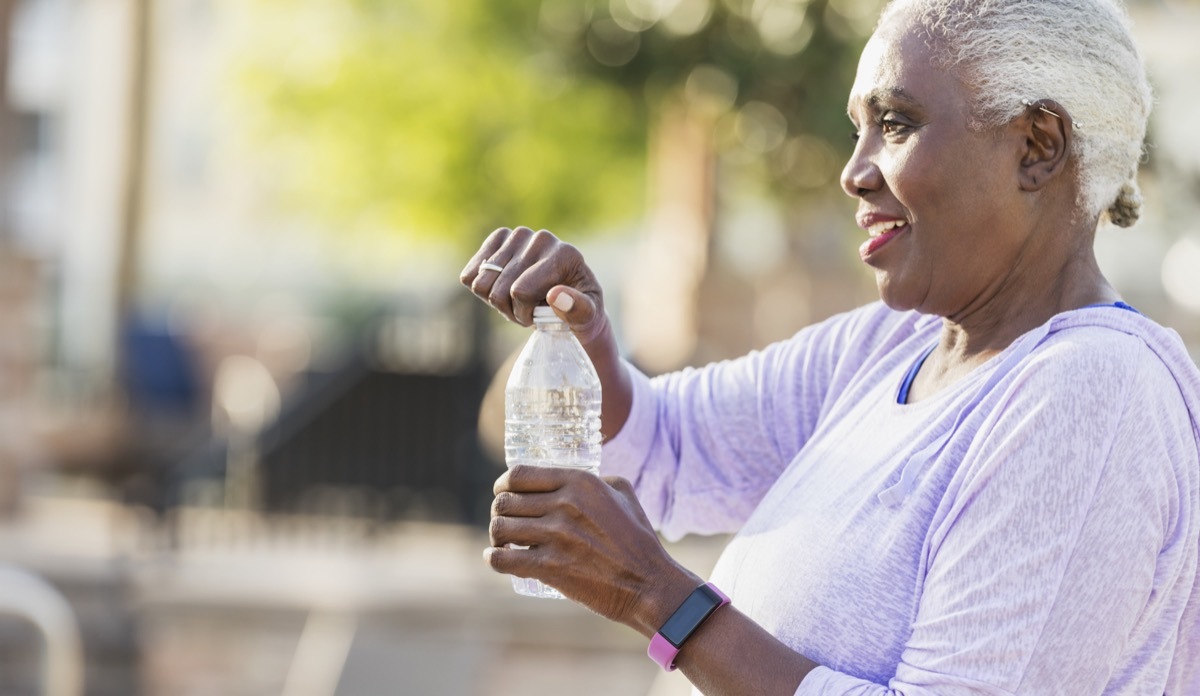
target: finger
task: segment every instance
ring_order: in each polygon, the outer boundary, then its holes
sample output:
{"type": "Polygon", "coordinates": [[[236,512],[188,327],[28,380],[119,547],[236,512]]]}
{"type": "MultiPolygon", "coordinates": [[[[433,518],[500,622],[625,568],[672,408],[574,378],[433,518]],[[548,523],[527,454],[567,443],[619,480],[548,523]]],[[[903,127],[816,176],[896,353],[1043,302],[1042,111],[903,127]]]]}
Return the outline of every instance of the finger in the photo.
{"type": "Polygon", "coordinates": [[[607,320],[604,313],[601,289],[577,248],[564,243],[554,259],[561,266],[552,275],[562,279],[546,292],[544,301],[555,309],[557,315],[567,322],[574,334],[584,345],[588,345],[607,330],[607,320]]]}
{"type": "MultiPolygon", "coordinates": [[[[496,281],[505,273],[511,261],[527,243],[529,237],[533,232],[526,227],[518,227],[511,230],[504,236],[499,245],[487,255],[481,257],[475,267],[475,275],[469,286],[472,293],[491,304],[489,299],[496,281]]],[[[497,307],[502,313],[507,315],[503,308],[497,307]]]]}
{"type": "Polygon", "coordinates": [[[493,546],[501,547],[510,544],[525,546],[537,546],[548,541],[551,536],[545,523],[541,522],[539,518],[517,517],[502,517],[492,517],[489,524],[489,538],[493,546]]]}
{"type": "Polygon", "coordinates": [[[624,497],[628,499],[632,499],[636,500],[636,495],[635,490],[632,484],[629,480],[622,477],[614,476],[606,476],[601,479],[607,484],[614,489],[624,497]]]}
{"type": "Polygon", "coordinates": [[[574,288],[564,285],[559,285],[550,289],[545,298],[547,304],[554,308],[556,314],[566,322],[573,330],[577,327],[588,327],[596,316],[597,308],[595,301],[589,295],[574,288]]]}
{"type": "Polygon", "coordinates": [[[493,492],[496,496],[503,492],[530,493],[545,493],[557,490],[566,484],[572,476],[585,472],[575,471],[561,467],[552,467],[518,464],[501,475],[494,484],[493,492]]]}
{"type": "Polygon", "coordinates": [[[653,527],[640,502],[637,497],[635,489],[630,481],[621,477],[609,476],[601,479],[622,497],[627,508],[645,527],[653,527]]]}
{"type": "Polygon", "coordinates": [[[518,517],[540,517],[545,515],[554,502],[544,494],[526,494],[503,491],[496,495],[491,506],[491,513],[493,517],[499,516],[518,517]]]}
{"type": "Polygon", "coordinates": [[[511,233],[509,228],[503,227],[495,230],[487,237],[479,249],[472,257],[460,273],[460,283],[470,288],[478,275],[481,264],[492,256],[502,245],[511,233]]]}
{"type": "Polygon", "coordinates": [[[544,304],[547,285],[561,281],[561,276],[557,275],[557,269],[560,264],[555,258],[555,249],[562,244],[550,231],[542,229],[533,234],[523,251],[522,257],[510,265],[512,273],[507,275],[493,287],[493,296],[507,294],[513,317],[517,323],[527,326],[533,324],[533,313],[536,306],[544,304]]]}
{"type": "MultiPolygon", "coordinates": [[[[553,234],[545,229],[525,236],[525,243],[510,260],[492,284],[488,299],[490,303],[515,322],[524,326],[532,325],[534,307],[544,302],[545,289],[551,282],[558,282],[558,277],[553,275],[555,264],[551,263],[554,256],[554,248],[561,243],[553,234]]],[[[503,248],[496,256],[505,253],[503,248]]]]}
{"type": "Polygon", "coordinates": [[[483,557],[486,563],[496,572],[523,577],[533,577],[543,565],[543,551],[537,547],[522,549],[498,547],[493,547],[484,548],[483,557]]]}
{"type": "Polygon", "coordinates": [[[529,227],[517,227],[511,232],[498,249],[480,264],[481,268],[470,288],[473,293],[487,302],[508,319],[514,319],[508,290],[512,283],[523,271],[528,264],[513,260],[522,257],[531,238],[535,234],[529,227]],[[482,269],[484,263],[502,270],[482,269]]]}

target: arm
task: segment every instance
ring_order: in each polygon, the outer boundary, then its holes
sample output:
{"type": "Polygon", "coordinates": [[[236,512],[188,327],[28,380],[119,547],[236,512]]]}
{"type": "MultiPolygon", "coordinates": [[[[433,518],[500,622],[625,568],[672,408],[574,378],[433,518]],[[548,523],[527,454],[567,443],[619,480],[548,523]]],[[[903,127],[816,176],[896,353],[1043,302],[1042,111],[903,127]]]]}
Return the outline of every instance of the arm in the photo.
{"type": "MultiPolygon", "coordinates": [[[[1039,693],[1100,694],[1119,666],[1133,683],[1153,683],[1156,655],[1171,654],[1180,614],[1195,575],[1195,475],[1195,448],[1188,424],[1171,418],[1178,410],[1162,400],[1163,382],[1107,364],[1085,373],[1096,376],[1086,388],[1068,388],[1051,372],[1030,371],[1005,396],[1005,407],[992,414],[966,455],[931,531],[922,594],[909,640],[892,679],[885,686],[817,665],[776,640],[733,606],[720,608],[694,635],[677,657],[682,671],[706,693],[774,693],[909,696],[1039,693]],[[1131,674],[1130,654],[1144,654],[1146,674],[1131,674]],[[1121,408],[1096,408],[1098,393],[1121,408]],[[1111,375],[1126,386],[1111,391],[1111,375]]],[[[700,580],[670,559],[658,544],[627,483],[569,472],[518,468],[499,480],[488,560],[497,571],[541,578],[601,614],[649,637],[700,580]],[[499,548],[507,542],[535,545],[529,552],[499,548]]]]}
{"type": "MultiPolygon", "coordinates": [[[[639,632],[648,641],[679,605],[703,580],[669,558],[641,509],[629,481],[617,478],[601,479],[583,472],[551,468],[518,466],[497,480],[491,532],[492,546],[485,550],[484,559],[498,572],[545,579],[564,594],[610,620],[620,622],[639,632]],[[504,548],[509,543],[532,547],[527,549],[504,548]]],[[[779,641],[731,605],[718,609],[692,636],[677,658],[677,666],[707,694],[791,694],[814,664],[779,641]]]]}
{"type": "Polygon", "coordinates": [[[603,471],[631,478],[642,496],[653,523],[672,537],[688,532],[715,533],[734,531],[748,515],[814,427],[836,358],[841,352],[834,340],[845,340],[853,322],[834,322],[834,328],[813,327],[794,339],[739,360],[662,377],[652,384],[621,359],[612,327],[605,312],[602,290],[578,250],[545,231],[501,228],[493,233],[464,268],[459,280],[510,321],[529,326],[535,305],[547,303],[568,322],[598,371],[603,390],[602,433],[606,440],[603,471]],[[706,508],[702,515],[696,512],[697,504],[706,508]]]}
{"type": "Polygon", "coordinates": [[[865,346],[889,345],[913,335],[912,320],[876,304],[810,326],[790,338],[745,356],[649,379],[629,365],[633,402],[625,428],[604,446],[602,473],[630,479],[652,524],[671,540],[688,533],[713,534],[737,531],[816,429],[831,393],[841,393],[854,379],[856,363],[871,353],[865,346]]]}
{"type": "MultiPolygon", "coordinates": [[[[649,379],[632,366],[627,366],[633,394],[631,411],[624,431],[604,445],[602,473],[630,480],[653,526],[672,540],[689,533],[712,534],[733,532],[740,528],[806,438],[810,421],[786,408],[777,410],[773,385],[790,384],[801,390],[803,382],[798,376],[780,374],[786,353],[801,349],[780,344],[742,358],[649,379]]],[[[816,407],[807,412],[815,422],[816,407]]]]}

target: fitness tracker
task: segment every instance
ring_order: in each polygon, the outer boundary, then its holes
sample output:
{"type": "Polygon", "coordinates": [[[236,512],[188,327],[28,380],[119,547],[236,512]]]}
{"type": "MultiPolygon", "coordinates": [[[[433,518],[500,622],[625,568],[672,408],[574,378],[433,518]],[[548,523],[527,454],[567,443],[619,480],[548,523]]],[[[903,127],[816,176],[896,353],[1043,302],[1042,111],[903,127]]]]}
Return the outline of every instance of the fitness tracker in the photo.
{"type": "Polygon", "coordinates": [[[693,591],[666,621],[652,639],[647,651],[648,656],[667,671],[672,671],[676,669],[674,661],[680,649],[700,625],[719,607],[729,603],[730,599],[711,583],[706,583],[693,591]]]}

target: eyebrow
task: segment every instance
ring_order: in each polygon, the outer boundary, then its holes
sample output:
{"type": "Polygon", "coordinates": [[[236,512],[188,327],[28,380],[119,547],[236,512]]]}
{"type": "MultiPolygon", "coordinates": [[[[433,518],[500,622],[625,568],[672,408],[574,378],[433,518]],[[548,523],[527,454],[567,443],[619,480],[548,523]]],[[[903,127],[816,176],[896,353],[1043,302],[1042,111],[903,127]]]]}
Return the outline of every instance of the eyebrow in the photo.
{"type": "MultiPolygon", "coordinates": [[[[873,108],[878,106],[881,102],[886,100],[906,102],[909,105],[916,105],[920,103],[915,97],[901,87],[886,87],[873,90],[867,94],[865,101],[868,106],[873,108]]],[[[850,109],[848,105],[847,111],[847,115],[850,116],[850,109]]]]}

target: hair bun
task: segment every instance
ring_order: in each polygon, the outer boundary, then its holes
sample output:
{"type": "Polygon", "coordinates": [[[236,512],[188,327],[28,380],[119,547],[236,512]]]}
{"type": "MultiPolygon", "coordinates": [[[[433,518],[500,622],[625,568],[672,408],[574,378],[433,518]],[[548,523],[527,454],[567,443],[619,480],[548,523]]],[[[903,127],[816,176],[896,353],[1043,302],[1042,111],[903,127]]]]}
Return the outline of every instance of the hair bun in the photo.
{"type": "Polygon", "coordinates": [[[1131,180],[1123,184],[1114,203],[1107,210],[1110,221],[1117,226],[1127,228],[1133,226],[1140,218],[1143,199],[1139,189],[1135,181],[1131,180]]]}

